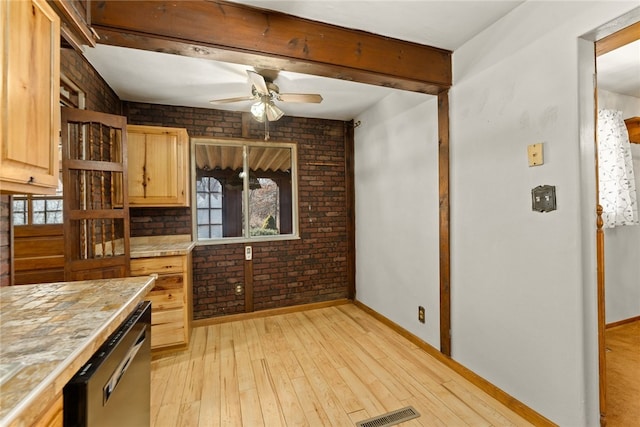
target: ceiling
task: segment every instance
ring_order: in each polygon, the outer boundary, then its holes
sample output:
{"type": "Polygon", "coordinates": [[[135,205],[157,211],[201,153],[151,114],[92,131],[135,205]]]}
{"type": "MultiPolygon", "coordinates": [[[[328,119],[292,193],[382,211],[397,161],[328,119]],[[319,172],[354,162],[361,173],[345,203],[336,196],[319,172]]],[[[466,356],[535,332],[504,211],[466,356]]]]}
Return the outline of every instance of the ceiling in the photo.
{"type": "Polygon", "coordinates": [[[640,98],[640,39],[600,56],[597,59],[597,65],[598,87],[607,91],[640,98]]]}
{"type": "MultiPolygon", "coordinates": [[[[305,18],[453,51],[525,1],[442,1],[420,0],[407,1],[361,0],[334,1],[316,0],[238,0],[233,2],[278,11],[305,18]]],[[[99,44],[96,48],[86,48],[85,56],[122,100],[182,106],[240,111],[249,111],[253,101],[244,101],[227,104],[211,104],[209,100],[250,95],[251,88],[246,71],[253,69],[250,64],[232,64],[203,59],[117,47],[99,44]]],[[[275,81],[283,93],[320,93],[324,99],[321,104],[277,103],[286,115],[349,121],[394,91],[394,89],[295,73],[280,71],[275,81]]],[[[616,92],[632,90],[621,86],[620,82],[632,80],[627,78],[622,79],[616,74],[624,67],[626,74],[635,72],[633,66],[620,64],[635,57],[636,67],[640,67],[640,55],[614,52],[599,57],[598,67],[603,76],[599,81],[600,87],[616,92]]],[[[415,93],[417,100],[430,96],[415,93]]],[[[635,88],[634,96],[638,96],[640,81],[635,88]]]]}

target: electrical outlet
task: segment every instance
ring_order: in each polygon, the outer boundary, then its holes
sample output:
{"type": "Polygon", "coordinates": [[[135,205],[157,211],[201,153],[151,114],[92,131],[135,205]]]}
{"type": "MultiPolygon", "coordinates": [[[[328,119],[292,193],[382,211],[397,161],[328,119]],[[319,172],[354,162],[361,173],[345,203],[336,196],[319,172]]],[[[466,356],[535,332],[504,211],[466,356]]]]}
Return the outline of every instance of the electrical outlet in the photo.
{"type": "Polygon", "coordinates": [[[237,295],[241,295],[243,292],[243,286],[239,284],[240,285],[236,285],[235,290],[235,294],[237,295]]]}
{"type": "Polygon", "coordinates": [[[425,323],[425,308],[421,306],[419,306],[418,309],[418,319],[420,323],[425,323]]]}

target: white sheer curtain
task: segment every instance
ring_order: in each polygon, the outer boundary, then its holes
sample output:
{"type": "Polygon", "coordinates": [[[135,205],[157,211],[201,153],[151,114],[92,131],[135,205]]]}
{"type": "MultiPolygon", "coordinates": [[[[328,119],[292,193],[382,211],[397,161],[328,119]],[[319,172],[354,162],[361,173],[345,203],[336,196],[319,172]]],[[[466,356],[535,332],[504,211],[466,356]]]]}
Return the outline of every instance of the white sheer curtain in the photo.
{"type": "Polygon", "coordinates": [[[603,219],[605,228],[627,225],[634,225],[639,223],[635,180],[634,176],[632,156],[628,134],[621,111],[609,110],[598,110],[598,167],[600,204],[603,208],[603,219]]]}

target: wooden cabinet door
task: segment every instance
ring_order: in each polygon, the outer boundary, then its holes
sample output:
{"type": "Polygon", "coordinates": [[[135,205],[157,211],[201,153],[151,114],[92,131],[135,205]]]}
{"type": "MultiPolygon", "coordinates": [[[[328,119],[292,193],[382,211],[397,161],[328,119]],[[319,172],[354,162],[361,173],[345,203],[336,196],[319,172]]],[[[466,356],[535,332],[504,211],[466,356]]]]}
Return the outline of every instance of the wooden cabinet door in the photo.
{"type": "Polygon", "coordinates": [[[60,20],[45,0],[0,1],[0,53],[3,59],[0,77],[0,125],[0,189],[3,193],[54,194],[58,185],[59,171],[58,152],[59,130],[59,64],[60,20]]]}
{"type": "Polygon", "coordinates": [[[181,147],[179,144],[177,135],[172,133],[167,133],[163,134],[150,134],[146,135],[147,153],[146,157],[147,163],[147,179],[146,198],[153,203],[163,204],[176,203],[184,199],[184,189],[180,179],[179,170],[182,159],[181,147]]]}
{"type": "Polygon", "coordinates": [[[65,280],[81,280],[125,277],[129,275],[130,253],[129,213],[126,190],[127,172],[125,152],[127,146],[126,117],[64,107],[62,111],[62,129],[64,204],[65,273],[65,280]],[[122,187],[122,196],[115,190],[122,187]]]}
{"type": "Polygon", "coordinates": [[[134,201],[136,205],[140,200],[144,201],[145,197],[146,183],[146,135],[143,133],[128,131],[127,135],[128,139],[127,153],[128,171],[128,194],[130,206],[134,201]]]}
{"type": "Polygon", "coordinates": [[[189,196],[188,192],[189,184],[189,146],[188,136],[185,129],[128,125],[128,162],[129,178],[128,185],[130,206],[189,206],[189,196]]]}

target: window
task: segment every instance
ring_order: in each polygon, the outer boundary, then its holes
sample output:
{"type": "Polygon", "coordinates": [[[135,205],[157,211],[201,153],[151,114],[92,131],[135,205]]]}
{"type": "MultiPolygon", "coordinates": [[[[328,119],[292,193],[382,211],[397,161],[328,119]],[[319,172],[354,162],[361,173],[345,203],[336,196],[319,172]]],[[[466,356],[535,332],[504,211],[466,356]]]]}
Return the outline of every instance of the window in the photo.
{"type": "Polygon", "coordinates": [[[192,151],[194,155],[194,233],[200,242],[216,243],[236,241],[297,238],[296,153],[296,144],[286,143],[205,139],[207,138],[192,138],[192,151]]]}
{"type": "Polygon", "coordinates": [[[49,196],[43,195],[22,195],[14,196],[12,209],[13,221],[14,225],[63,224],[63,211],[62,190],[61,184],[54,195],[49,196]]]}

